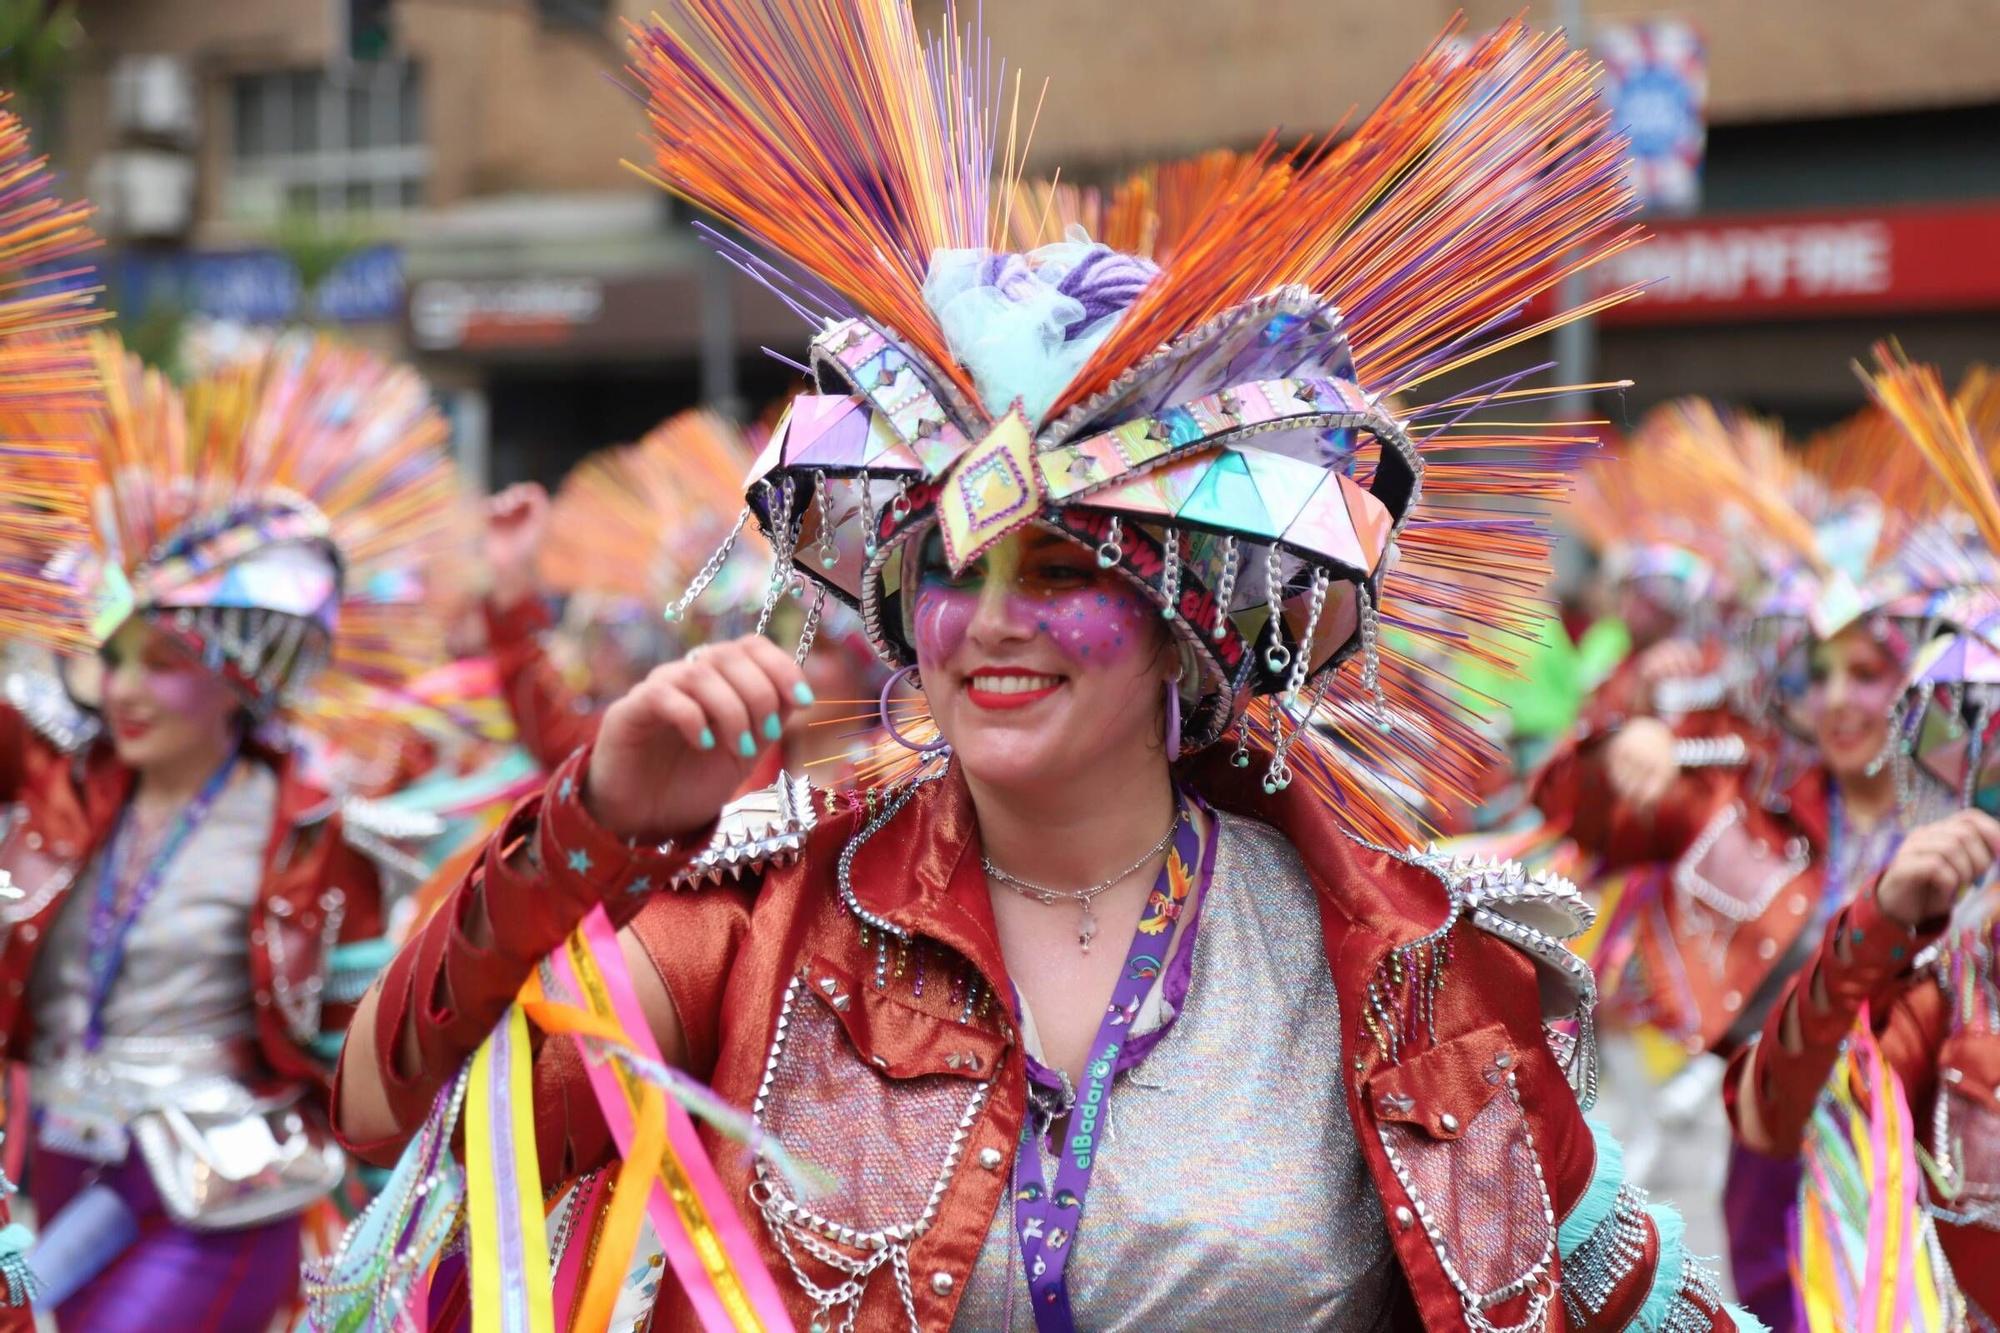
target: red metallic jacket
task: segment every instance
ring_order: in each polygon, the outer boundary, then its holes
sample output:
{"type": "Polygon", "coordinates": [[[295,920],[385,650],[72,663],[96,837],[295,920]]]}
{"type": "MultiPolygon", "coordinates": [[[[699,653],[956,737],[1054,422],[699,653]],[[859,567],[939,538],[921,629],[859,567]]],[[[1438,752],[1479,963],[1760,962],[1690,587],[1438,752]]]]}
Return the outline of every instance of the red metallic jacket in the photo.
{"type": "MultiPolygon", "coordinates": [[[[324,1092],[329,1077],[325,1064],[309,1052],[313,1037],[346,1023],[347,1008],[322,1010],[319,997],[328,956],[337,943],[379,937],[383,929],[380,885],[374,865],[342,839],[337,802],[299,779],[288,756],[259,753],[278,775],[278,808],[265,858],[263,885],[248,922],[250,962],[260,1048],[273,1076],[324,1092]]],[[[0,704],[0,860],[24,896],[0,906],[6,933],[0,944],[0,1058],[26,1059],[33,1036],[27,989],[44,937],[77,879],[109,836],[132,787],[133,777],[103,741],[72,755],[46,741],[16,710],[0,704]]]]}
{"type": "Polygon", "coordinates": [[[1758,799],[1763,780],[1758,762],[1685,770],[1657,806],[1642,811],[1611,795],[1604,763],[1604,736],[1586,734],[1551,758],[1534,781],[1533,799],[1550,823],[1564,830],[1607,871],[1652,865],[1658,872],[1635,880],[1619,910],[1620,927],[1632,932],[1623,972],[1605,978],[1606,992],[1618,991],[1618,1007],[1679,1039],[1690,1052],[1730,1048],[1755,1031],[1775,977],[1802,962],[1803,933],[1815,917],[1826,888],[1824,860],[1830,819],[1825,771],[1815,766],[1793,782],[1780,802],[1758,799]]]}
{"type": "Polygon", "coordinates": [[[543,648],[542,637],[553,625],[540,598],[529,596],[504,609],[489,600],[484,607],[490,651],[498,671],[502,695],[516,726],[519,742],[545,771],[554,768],[574,751],[595,738],[603,710],[565,681],[543,648]]]}
{"type": "MultiPolygon", "coordinates": [[[[735,1105],[761,1108],[774,1038],[806,1029],[839,1034],[798,1054],[816,1116],[866,1118],[908,1138],[907,1161],[948,1163],[929,1223],[911,1243],[912,1299],[920,1327],[946,1329],[1002,1199],[1026,1110],[1026,1066],[1007,1006],[978,999],[1009,993],[968,793],[956,774],[910,791],[906,805],[854,854],[852,902],[844,902],[835,869],[842,850],[879,808],[873,799],[827,812],[796,862],[709,888],[650,893],[687,870],[687,854],[635,849],[592,822],[579,798],[588,751],[560,766],[545,794],[523,803],[496,834],[457,895],[406,946],[381,981],[376,1070],[404,1134],[349,1146],[370,1161],[392,1161],[442,1085],[489,1031],[537,960],[600,900],[629,923],[671,994],[687,1039],[687,1067],[735,1105]],[[937,1088],[980,1086],[963,1124],[936,1125],[937,1088]],[[486,895],[492,943],[476,948],[459,926],[474,895],[486,895]],[[419,1047],[412,1070],[396,1067],[406,1019],[419,1047]],[[910,933],[909,953],[863,923],[869,917],[910,933]]],[[[1639,1243],[1593,1269],[1601,1287],[1565,1286],[1555,1229],[1585,1198],[1598,1155],[1544,1021],[1543,994],[1572,1008],[1580,965],[1550,937],[1516,923],[1494,882],[1355,844],[1301,785],[1269,798],[1222,754],[1188,765],[1184,776],[1217,808],[1272,823],[1292,841],[1321,897],[1324,946],[1340,1000],[1344,1098],[1405,1280],[1401,1327],[1467,1328],[1467,1290],[1519,1289],[1483,1311],[1494,1326],[1523,1321],[1536,1298],[1546,1303],[1538,1327],[1622,1328],[1646,1298],[1659,1255],[1658,1233],[1644,1213],[1605,1213],[1630,1225],[1639,1243]]],[[[615,1152],[570,1042],[543,1044],[536,1064],[538,1136],[547,1180],[567,1178],[610,1161],[615,1152]]],[[[815,1316],[747,1198],[753,1175],[742,1154],[707,1141],[801,1328],[815,1316]]],[[[860,1302],[859,1329],[907,1329],[910,1324],[887,1275],[860,1302]]],[[[1733,1326],[1691,1267],[1679,1292],[1704,1327],[1733,1326]]],[[[670,1290],[656,1306],[655,1330],[697,1327],[683,1296],[670,1290]]]]}
{"type": "MultiPolygon", "coordinates": [[[[1942,920],[1914,932],[1880,912],[1871,886],[1832,918],[1810,962],[1785,988],[1756,1042],[1735,1053],[1724,1087],[1733,1123],[1741,1124],[1744,1074],[1770,1149],[1781,1155],[1799,1151],[1811,1116],[1864,1004],[1882,1053],[1905,1088],[1919,1142],[1935,1150],[1933,1135],[1942,1108],[1958,1171],[1973,1183],[1970,1200],[1988,1203],[2000,1185],[2000,1033],[1954,1029],[1952,1004],[1935,971],[1914,971],[1917,955],[1940,935],[1942,920]],[[1796,1007],[1802,1050],[1787,1051],[1779,1035],[1786,1012],[1796,1007]]],[[[1963,1292],[1989,1315],[2000,1311],[2000,1232],[1988,1226],[1939,1222],[1938,1237],[1963,1292]]],[[[1858,1089],[1865,1099],[1874,1089],[1858,1089]]]]}

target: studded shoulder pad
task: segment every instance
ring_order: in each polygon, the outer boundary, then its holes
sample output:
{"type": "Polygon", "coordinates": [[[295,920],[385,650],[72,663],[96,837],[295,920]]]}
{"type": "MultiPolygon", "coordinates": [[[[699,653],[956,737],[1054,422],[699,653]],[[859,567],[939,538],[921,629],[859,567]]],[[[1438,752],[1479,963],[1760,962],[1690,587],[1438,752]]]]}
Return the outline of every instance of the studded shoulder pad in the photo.
{"type": "Polygon", "coordinates": [[[370,859],[398,885],[413,886],[429,878],[430,869],[414,850],[445,832],[445,820],[431,812],[403,810],[387,802],[350,795],[339,802],[343,841],[370,859]]]}
{"type": "Polygon", "coordinates": [[[817,823],[809,779],[783,771],[772,786],[741,796],[723,808],[713,839],[674,877],[672,888],[683,889],[728,878],[739,879],[746,873],[796,861],[817,823]]]}
{"type": "Polygon", "coordinates": [[[51,673],[16,671],[8,674],[0,685],[0,694],[44,740],[64,754],[74,754],[86,748],[100,733],[101,725],[95,717],[75,704],[57,677],[51,673]]]}
{"type": "Polygon", "coordinates": [[[1549,1039],[1586,1111],[1595,1102],[1597,1063],[1594,1024],[1598,985],[1591,967],[1567,945],[1593,925],[1597,914],[1570,880],[1545,870],[1529,871],[1517,861],[1449,852],[1433,844],[1401,854],[1406,862],[1434,873],[1445,886],[1457,914],[1529,955],[1543,980],[1544,1023],[1549,1039]]]}

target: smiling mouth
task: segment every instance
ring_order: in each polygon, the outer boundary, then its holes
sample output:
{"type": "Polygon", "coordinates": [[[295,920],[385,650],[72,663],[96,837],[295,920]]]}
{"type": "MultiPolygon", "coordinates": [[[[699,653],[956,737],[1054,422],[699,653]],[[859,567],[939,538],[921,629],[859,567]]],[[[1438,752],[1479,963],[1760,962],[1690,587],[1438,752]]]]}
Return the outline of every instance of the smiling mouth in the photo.
{"type": "Polygon", "coordinates": [[[1026,707],[1055,693],[1066,682],[1063,676],[1015,670],[979,670],[966,677],[965,689],[968,699],[977,706],[985,709],[1004,710],[1026,707]]]}

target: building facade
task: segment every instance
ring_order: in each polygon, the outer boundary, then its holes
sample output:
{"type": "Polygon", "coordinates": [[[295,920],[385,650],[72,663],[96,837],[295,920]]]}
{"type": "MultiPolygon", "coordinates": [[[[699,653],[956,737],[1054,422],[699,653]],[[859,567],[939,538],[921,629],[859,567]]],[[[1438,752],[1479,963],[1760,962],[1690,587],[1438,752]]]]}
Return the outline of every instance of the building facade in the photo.
{"type": "MultiPolygon", "coordinates": [[[[555,477],[587,449],[633,436],[670,411],[705,399],[752,415],[791,383],[760,345],[796,351],[803,331],[776,302],[706,253],[677,204],[621,163],[645,155],[643,110],[620,83],[624,29],[654,8],[643,0],[82,0],[88,45],[58,118],[57,162],[103,205],[114,296],[132,312],[173,308],[264,322],[309,313],[418,360],[445,393],[469,457],[494,481],[555,477]]],[[[1952,374],[2000,346],[2000,121],[2000,69],[1984,36],[2000,25],[2000,0],[1915,0],[1892,11],[1856,0],[1675,0],[1658,8],[1585,0],[1586,23],[1601,26],[1663,12],[1691,21],[1705,42],[1709,128],[1699,213],[1664,220],[1620,276],[1654,282],[1652,294],[1601,323],[1596,373],[1635,380],[1629,410],[1680,392],[1712,393],[1817,425],[1860,401],[1847,362],[1890,333],[1952,374]]],[[[984,5],[986,36],[1021,71],[1028,109],[1048,78],[1031,167],[1102,181],[1148,159],[1324,131],[1380,96],[1461,6],[1453,0],[1267,0],[1255,6],[1204,0],[1009,0],[984,5]]],[[[1468,31],[1517,13],[1514,0],[1464,0],[1468,31]]],[[[942,18],[944,0],[918,0],[922,20],[942,18]]],[[[1553,21],[1552,0],[1535,0],[1532,18],[1553,21]]]]}

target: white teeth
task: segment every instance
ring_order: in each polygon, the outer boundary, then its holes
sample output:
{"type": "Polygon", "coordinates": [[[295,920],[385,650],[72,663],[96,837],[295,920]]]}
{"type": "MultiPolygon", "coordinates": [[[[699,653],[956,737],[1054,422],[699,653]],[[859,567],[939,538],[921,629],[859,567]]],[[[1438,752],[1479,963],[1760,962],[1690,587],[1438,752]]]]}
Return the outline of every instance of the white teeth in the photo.
{"type": "Polygon", "coordinates": [[[1061,676],[1030,676],[1012,675],[1002,676],[974,675],[969,682],[972,688],[986,693],[1005,694],[1027,693],[1056,688],[1061,682],[1061,676]]]}

